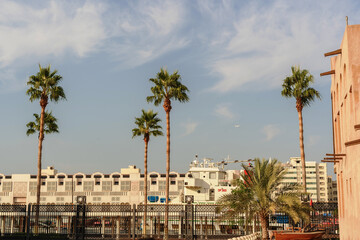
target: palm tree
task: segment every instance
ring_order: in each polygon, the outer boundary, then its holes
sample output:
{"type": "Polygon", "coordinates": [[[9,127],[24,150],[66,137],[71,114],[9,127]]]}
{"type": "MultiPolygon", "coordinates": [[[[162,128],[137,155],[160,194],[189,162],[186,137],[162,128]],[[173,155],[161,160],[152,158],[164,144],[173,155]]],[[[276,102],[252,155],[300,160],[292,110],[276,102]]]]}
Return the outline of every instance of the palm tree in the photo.
{"type": "Polygon", "coordinates": [[[310,87],[310,84],[314,83],[314,79],[312,75],[305,69],[301,70],[299,66],[291,66],[292,75],[285,78],[282,85],[283,88],[281,93],[283,97],[290,98],[294,97],[296,101],[296,108],[298,112],[299,124],[299,130],[300,150],[302,169],[302,175],[303,191],[306,192],[306,177],[305,154],[304,150],[303,129],[303,124],[302,111],[304,107],[308,106],[317,98],[321,99],[319,92],[313,88],[310,87]]]}
{"type": "Polygon", "coordinates": [[[170,112],[172,108],[171,104],[171,100],[176,100],[180,102],[188,102],[189,98],[187,94],[189,91],[187,87],[180,82],[181,77],[176,70],[171,76],[165,68],[161,68],[156,77],[148,80],[154,84],[154,86],[150,88],[153,95],[147,97],[147,102],[154,102],[155,106],[160,105],[163,101],[163,107],[166,114],[167,145],[166,174],[166,191],[165,216],[164,235],[164,239],[168,240],[168,214],[169,192],[169,183],[170,161],[170,112]]]}
{"type": "Polygon", "coordinates": [[[303,204],[300,199],[302,193],[300,185],[285,185],[281,182],[287,170],[276,160],[261,160],[257,158],[255,161],[255,166],[252,168],[243,164],[246,174],[242,172],[240,179],[235,180],[235,184],[236,188],[229,194],[222,196],[217,202],[221,204],[217,211],[225,210],[231,210],[232,214],[247,213],[251,216],[255,214],[260,218],[262,233],[262,239],[268,239],[269,237],[268,231],[270,214],[276,211],[280,211],[288,214],[295,223],[299,222],[302,219],[309,222],[309,214],[310,208],[307,204],[303,204]]]}
{"type": "MultiPolygon", "coordinates": [[[[38,156],[38,160],[37,185],[37,189],[36,202],[39,207],[40,201],[41,174],[42,145],[44,138],[45,109],[48,103],[50,97],[50,101],[58,102],[60,100],[66,99],[66,97],[63,88],[58,84],[62,81],[62,76],[58,75],[56,69],[51,73],[50,66],[43,68],[39,63],[39,72],[35,75],[30,76],[27,84],[31,87],[27,90],[26,94],[30,96],[29,100],[32,102],[36,100],[40,100],[41,112],[39,124],[39,133],[38,156]]],[[[39,208],[37,208],[36,215],[36,226],[38,226],[38,221],[39,211],[38,213],[39,208]]]]}
{"type": "Polygon", "coordinates": [[[144,162],[144,210],[143,231],[144,235],[146,235],[146,231],[147,199],[147,161],[148,145],[150,138],[151,134],[153,136],[162,136],[163,132],[161,131],[162,127],[157,124],[162,121],[157,116],[158,113],[154,113],[151,109],[146,112],[143,108],[141,117],[137,118],[135,118],[135,123],[137,127],[137,128],[132,129],[133,137],[132,135],[133,138],[137,136],[143,136],[143,139],[145,143],[144,162]]]}
{"type": "MultiPolygon", "coordinates": [[[[58,129],[57,120],[52,114],[52,112],[45,111],[44,118],[44,134],[58,133],[59,132],[58,129]]],[[[30,122],[26,125],[28,128],[26,134],[28,136],[37,132],[39,133],[40,131],[40,116],[37,114],[33,114],[33,115],[35,118],[35,122],[30,122]]]]}

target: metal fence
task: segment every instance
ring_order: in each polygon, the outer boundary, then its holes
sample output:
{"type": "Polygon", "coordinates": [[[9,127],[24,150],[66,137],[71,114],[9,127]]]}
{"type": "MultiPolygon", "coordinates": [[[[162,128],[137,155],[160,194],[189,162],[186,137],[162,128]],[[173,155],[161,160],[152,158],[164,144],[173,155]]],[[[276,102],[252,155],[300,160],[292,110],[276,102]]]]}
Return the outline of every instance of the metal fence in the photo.
{"type": "MultiPolygon", "coordinates": [[[[0,239],[49,239],[51,235],[58,239],[137,239],[145,236],[162,239],[164,232],[165,204],[148,204],[146,208],[142,205],[94,205],[90,204],[68,205],[30,205],[0,205],[0,239]],[[38,226],[36,226],[36,215],[37,209],[39,213],[38,226]],[[144,221],[145,208],[146,210],[146,220],[144,221]]],[[[244,214],[235,214],[229,219],[224,211],[216,211],[217,205],[170,205],[169,206],[169,238],[201,239],[226,239],[260,231],[260,224],[257,218],[249,220],[244,214]]],[[[314,203],[311,215],[311,227],[315,230],[325,230],[327,238],[338,239],[338,220],[336,203],[314,203]]],[[[287,229],[290,225],[290,218],[281,212],[270,215],[269,228],[278,230],[287,229]]]]}

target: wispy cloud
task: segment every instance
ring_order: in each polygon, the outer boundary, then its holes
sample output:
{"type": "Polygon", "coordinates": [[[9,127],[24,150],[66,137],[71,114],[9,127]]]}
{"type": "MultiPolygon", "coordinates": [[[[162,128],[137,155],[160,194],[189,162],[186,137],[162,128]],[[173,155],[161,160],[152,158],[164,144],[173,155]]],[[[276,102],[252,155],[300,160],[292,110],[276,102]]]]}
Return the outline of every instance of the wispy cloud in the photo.
{"type": "Polygon", "coordinates": [[[188,121],[190,122],[184,123],[182,125],[184,129],[184,132],[182,136],[186,136],[191,134],[195,131],[199,124],[196,122],[192,122],[188,121]]]}
{"type": "MultiPolygon", "coordinates": [[[[312,72],[321,70],[328,63],[319,61],[313,56],[320,56],[325,52],[334,47],[329,39],[340,39],[344,28],[344,21],[340,22],[338,18],[330,17],[331,11],[322,10],[320,15],[318,9],[327,8],[333,8],[339,5],[336,1],[327,2],[326,6],[321,2],[300,5],[296,2],[286,2],[279,0],[266,3],[255,2],[241,3],[241,7],[228,6],[237,2],[218,2],[218,4],[201,4],[202,14],[207,14],[210,22],[218,22],[212,25],[218,36],[213,38],[212,42],[207,45],[214,51],[214,55],[207,58],[212,74],[220,80],[209,89],[218,92],[225,92],[243,90],[265,90],[279,87],[282,79],[289,73],[291,65],[298,64],[312,72]],[[332,23],[323,24],[325,20],[332,23]]],[[[338,12],[345,12],[345,7],[340,5],[338,12]]]]}
{"type": "Polygon", "coordinates": [[[279,127],[275,124],[269,124],[263,127],[262,131],[265,135],[265,137],[266,141],[270,141],[271,140],[280,133],[280,131],[279,127]]]}
{"type": "Polygon", "coordinates": [[[141,1],[137,2],[132,2],[125,8],[117,8],[108,18],[108,24],[112,37],[109,41],[108,49],[110,53],[115,55],[126,67],[134,67],[145,63],[157,58],[165,53],[185,47],[189,42],[186,36],[180,31],[186,18],[185,15],[186,9],[182,1],[154,1],[148,2],[141,1]]]}
{"type": "Polygon", "coordinates": [[[228,119],[234,119],[235,115],[232,111],[231,113],[230,106],[232,105],[228,104],[220,104],[216,106],[214,112],[217,116],[228,119]]]}
{"type": "Polygon", "coordinates": [[[1,38],[0,45],[0,65],[3,67],[9,65],[18,59],[27,59],[33,61],[42,57],[52,55],[58,56],[64,54],[67,50],[79,57],[82,57],[94,50],[95,46],[101,43],[102,39],[106,37],[102,24],[101,15],[104,9],[101,4],[86,2],[82,5],[73,4],[69,5],[56,1],[44,2],[44,6],[40,7],[35,4],[22,4],[17,2],[1,0],[0,17],[0,34],[1,38]]]}
{"type": "Polygon", "coordinates": [[[307,142],[308,146],[314,146],[318,144],[320,142],[321,138],[319,135],[311,135],[307,138],[307,142]]]}

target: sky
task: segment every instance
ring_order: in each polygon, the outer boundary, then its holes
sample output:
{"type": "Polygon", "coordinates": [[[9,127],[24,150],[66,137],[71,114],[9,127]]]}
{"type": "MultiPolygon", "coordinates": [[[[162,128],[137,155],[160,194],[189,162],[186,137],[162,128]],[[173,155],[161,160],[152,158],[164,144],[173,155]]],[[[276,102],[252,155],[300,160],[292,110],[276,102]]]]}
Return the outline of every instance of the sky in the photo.
{"type": "MultiPolygon", "coordinates": [[[[43,145],[43,167],[53,166],[61,172],[72,173],[80,172],[89,173],[97,172],[112,173],[133,164],[143,170],[144,143],[141,137],[132,139],[131,129],[135,127],[134,118],[141,115],[141,109],[158,111],[165,132],[166,126],[164,109],[147,103],[145,98],[151,95],[149,78],[154,78],[162,66],[170,72],[179,71],[183,82],[190,90],[188,103],[172,102],[171,121],[171,171],[186,172],[196,153],[201,158],[207,157],[220,161],[229,156],[233,161],[254,158],[275,158],[282,162],[288,161],[290,156],[300,156],[298,118],[294,100],[281,97],[282,80],[291,74],[291,66],[298,65],[303,69],[308,69],[315,79],[314,87],[321,93],[322,98],[303,110],[306,160],[319,162],[327,153],[332,153],[332,139],[330,89],[331,77],[320,77],[319,73],[330,70],[330,60],[322,54],[340,48],[346,24],[344,16],[349,16],[349,24],[360,24],[360,3],[356,1],[321,0],[317,1],[197,1],[193,0],[167,1],[18,1],[0,0],[0,151],[0,173],[36,173],[37,167],[38,140],[36,135],[26,136],[26,123],[33,120],[33,113],[41,113],[39,102],[31,102],[26,94],[28,77],[37,73],[39,64],[56,69],[63,78],[62,84],[68,100],[57,103],[50,102],[47,107],[58,120],[60,133],[46,136],[43,145]]],[[[166,137],[151,137],[149,145],[148,162],[150,171],[165,172],[166,148],[166,137]]],[[[239,169],[240,165],[229,165],[230,169],[239,169]]]]}

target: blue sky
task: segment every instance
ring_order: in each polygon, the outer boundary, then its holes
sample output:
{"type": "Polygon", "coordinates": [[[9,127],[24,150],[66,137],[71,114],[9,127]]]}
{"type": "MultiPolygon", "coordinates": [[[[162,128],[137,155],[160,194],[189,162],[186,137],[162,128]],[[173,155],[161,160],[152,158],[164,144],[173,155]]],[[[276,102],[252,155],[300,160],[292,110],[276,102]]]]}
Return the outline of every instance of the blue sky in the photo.
{"type": "MultiPolygon", "coordinates": [[[[319,78],[319,73],[330,70],[330,60],[323,57],[323,53],[339,48],[345,27],[345,16],[349,16],[349,24],[360,23],[358,1],[152,1],[14,1],[0,0],[0,110],[0,156],[2,173],[36,173],[37,149],[37,136],[26,137],[26,123],[32,120],[32,114],[41,112],[38,102],[30,103],[25,93],[28,77],[38,71],[38,64],[49,64],[63,76],[62,85],[66,91],[67,101],[47,105],[59,121],[60,133],[46,136],[44,143],[43,167],[54,165],[58,170],[69,173],[81,171],[87,173],[98,171],[110,173],[133,164],[142,169],[144,144],[141,138],[131,139],[131,130],[134,126],[134,118],[140,114],[142,108],[158,111],[165,129],[165,116],[163,108],[146,103],[145,98],[151,94],[149,78],[154,77],[161,67],[166,67],[171,72],[178,69],[184,83],[190,90],[190,102],[183,104],[174,102],[171,114],[171,170],[185,173],[195,154],[220,161],[229,155],[233,159],[246,159],[255,157],[276,158],[284,162],[292,156],[299,156],[298,119],[294,100],[284,99],[280,95],[282,80],[289,74],[291,65],[298,65],[309,70],[315,77],[315,87],[322,95],[322,101],[317,101],[309,108],[304,109],[305,149],[307,160],[319,161],[332,150],[331,110],[330,103],[330,77],[319,78]]],[[[165,172],[166,137],[159,137],[150,139],[149,152],[149,170],[165,172]]]]}

